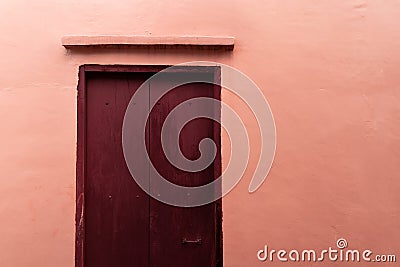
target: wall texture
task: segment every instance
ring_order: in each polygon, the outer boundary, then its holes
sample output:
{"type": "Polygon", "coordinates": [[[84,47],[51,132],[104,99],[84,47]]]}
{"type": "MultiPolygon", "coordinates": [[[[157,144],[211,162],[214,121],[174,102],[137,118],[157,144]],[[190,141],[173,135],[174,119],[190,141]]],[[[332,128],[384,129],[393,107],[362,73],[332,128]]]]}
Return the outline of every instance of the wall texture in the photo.
{"type": "MultiPolygon", "coordinates": [[[[400,259],[400,179],[400,1],[382,1],[362,0],[340,1],[237,0],[229,1],[115,1],[93,0],[87,1],[5,0],[0,2],[0,114],[2,124],[0,135],[0,266],[51,266],[70,267],[74,265],[75,158],[76,140],[76,91],[78,66],[87,63],[116,64],[172,64],[195,60],[218,61],[238,68],[251,77],[262,89],[271,106],[276,121],[278,141],[276,158],[271,172],[263,186],[256,193],[248,194],[247,188],[257,162],[257,131],[250,119],[248,123],[254,149],[245,177],[223,201],[224,254],[225,266],[280,266],[279,261],[259,263],[255,254],[266,244],[275,249],[324,249],[335,244],[338,237],[345,237],[352,248],[370,249],[378,253],[397,254],[400,259]],[[233,53],[219,53],[202,51],[94,50],[68,52],[60,45],[61,36],[70,34],[177,35],[227,35],[237,37],[233,53]]],[[[223,91],[223,100],[232,103],[238,102],[233,95],[223,91]]],[[[314,265],[331,266],[330,261],[314,265]]],[[[224,150],[224,164],[229,153],[224,150]]],[[[247,110],[238,103],[245,115],[247,110]]],[[[224,134],[224,145],[228,142],[224,134]]]]}

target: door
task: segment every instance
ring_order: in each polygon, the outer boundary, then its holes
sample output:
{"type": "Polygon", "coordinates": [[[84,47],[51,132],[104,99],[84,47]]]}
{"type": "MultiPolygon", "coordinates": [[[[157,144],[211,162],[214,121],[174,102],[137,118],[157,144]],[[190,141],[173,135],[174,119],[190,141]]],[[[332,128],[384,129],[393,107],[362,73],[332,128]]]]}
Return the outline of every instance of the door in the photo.
{"type": "MultiPolygon", "coordinates": [[[[87,65],[81,67],[78,91],[78,135],[76,243],[76,265],[88,267],[157,266],[222,266],[221,200],[198,207],[188,208],[171,206],[152,198],[140,188],[132,177],[126,165],[122,148],[122,125],[126,109],[131,98],[142,83],[155,73],[166,67],[159,66],[107,66],[87,65]]],[[[212,138],[217,146],[217,155],[213,163],[202,171],[192,173],[181,170],[170,163],[163,151],[161,139],[161,129],[166,118],[177,105],[188,100],[180,112],[193,111],[190,100],[197,97],[207,97],[220,99],[220,89],[217,85],[202,83],[193,83],[180,86],[170,91],[159,100],[150,112],[150,107],[138,111],[149,118],[146,127],[146,143],[147,151],[153,165],[164,178],[176,184],[184,186],[197,186],[209,183],[221,174],[220,141],[220,125],[208,119],[198,118],[185,125],[179,135],[179,148],[186,158],[192,160],[199,158],[200,154],[198,147],[200,141],[205,138],[212,138]]],[[[150,84],[148,91],[148,102],[172,80],[188,73],[192,75],[207,75],[213,80],[219,79],[219,69],[215,67],[207,67],[201,68],[187,67],[182,69],[182,73],[176,73],[150,84]]],[[[205,105],[196,109],[219,109],[219,107],[205,105]]],[[[149,186],[157,187],[149,173],[149,186]]],[[[136,166],[146,171],[149,166],[136,166]]]]}

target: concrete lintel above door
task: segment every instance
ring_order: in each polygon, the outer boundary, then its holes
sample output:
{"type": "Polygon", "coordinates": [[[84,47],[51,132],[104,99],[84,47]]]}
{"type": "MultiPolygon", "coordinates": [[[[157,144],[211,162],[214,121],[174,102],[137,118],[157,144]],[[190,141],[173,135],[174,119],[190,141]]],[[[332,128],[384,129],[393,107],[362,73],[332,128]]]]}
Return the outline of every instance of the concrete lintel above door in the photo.
{"type": "Polygon", "coordinates": [[[233,50],[235,38],[228,36],[154,36],[132,35],[127,36],[115,35],[98,35],[94,36],[82,35],[75,35],[73,36],[66,36],[62,37],[62,44],[65,48],[70,49],[81,47],[100,47],[105,48],[126,47],[130,48],[151,47],[163,48],[182,47],[186,47],[203,49],[224,50],[233,50]]]}

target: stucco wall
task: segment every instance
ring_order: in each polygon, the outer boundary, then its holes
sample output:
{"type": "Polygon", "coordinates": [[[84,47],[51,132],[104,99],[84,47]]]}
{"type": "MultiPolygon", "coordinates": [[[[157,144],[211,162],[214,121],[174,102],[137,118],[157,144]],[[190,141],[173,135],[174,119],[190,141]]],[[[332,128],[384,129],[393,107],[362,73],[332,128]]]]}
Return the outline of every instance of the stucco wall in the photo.
{"type": "MultiPolygon", "coordinates": [[[[257,151],[253,153],[245,178],[223,201],[224,266],[271,266],[280,262],[259,263],[255,253],[266,244],[276,249],[322,249],[334,245],[338,237],[346,237],[350,247],[400,255],[400,179],[400,1],[285,1],[206,1],[55,1],[43,0],[35,1],[5,0],[0,2],[0,114],[2,124],[0,135],[0,266],[74,266],[75,159],[76,139],[76,91],[78,66],[87,63],[117,64],[172,64],[195,60],[218,61],[238,68],[251,77],[262,89],[273,111],[277,128],[277,153],[271,172],[263,186],[253,195],[246,191],[257,160],[257,151]],[[125,50],[68,52],[60,45],[61,36],[70,34],[228,35],[237,38],[233,53],[161,51],[155,52],[125,50]]],[[[224,91],[222,99],[235,104],[234,97],[224,91]]],[[[256,129],[249,124],[249,131],[256,136],[256,129]]],[[[331,262],[317,264],[331,266],[331,262]]]]}

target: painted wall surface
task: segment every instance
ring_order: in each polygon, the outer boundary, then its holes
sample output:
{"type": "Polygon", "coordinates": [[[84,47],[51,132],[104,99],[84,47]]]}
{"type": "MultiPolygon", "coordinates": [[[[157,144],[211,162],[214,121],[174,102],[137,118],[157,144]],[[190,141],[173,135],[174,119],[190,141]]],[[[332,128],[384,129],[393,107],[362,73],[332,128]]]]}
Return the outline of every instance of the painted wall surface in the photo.
{"type": "MultiPolygon", "coordinates": [[[[247,124],[251,136],[252,154],[245,176],[236,188],[223,199],[224,266],[298,266],[294,263],[259,262],[255,253],[266,245],[273,249],[316,249],[336,248],[336,239],[344,237],[352,249],[370,249],[375,253],[400,255],[400,2],[363,0],[339,1],[272,0],[194,1],[48,1],[2,0],[0,4],[0,114],[1,121],[0,142],[0,266],[49,266],[70,267],[74,265],[75,162],[76,142],[76,90],[79,65],[89,63],[112,64],[173,64],[195,60],[217,61],[236,67],[252,78],[262,89],[273,111],[277,129],[277,148],[275,161],[267,180],[256,193],[248,194],[247,189],[258,159],[259,141],[254,121],[247,124]],[[60,43],[62,35],[91,35],[212,35],[235,36],[236,44],[233,52],[224,53],[190,50],[91,50],[68,52],[60,43]]],[[[233,95],[223,91],[223,101],[236,104],[239,112],[248,112],[233,95]]],[[[331,266],[332,262],[326,260],[321,263],[310,263],[304,266],[331,266]]],[[[223,165],[230,153],[224,148],[223,165]]],[[[391,264],[376,264],[380,266],[395,266],[391,264]]],[[[224,134],[223,144],[229,142],[224,134]]],[[[348,266],[345,262],[337,266],[348,266]]]]}

